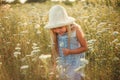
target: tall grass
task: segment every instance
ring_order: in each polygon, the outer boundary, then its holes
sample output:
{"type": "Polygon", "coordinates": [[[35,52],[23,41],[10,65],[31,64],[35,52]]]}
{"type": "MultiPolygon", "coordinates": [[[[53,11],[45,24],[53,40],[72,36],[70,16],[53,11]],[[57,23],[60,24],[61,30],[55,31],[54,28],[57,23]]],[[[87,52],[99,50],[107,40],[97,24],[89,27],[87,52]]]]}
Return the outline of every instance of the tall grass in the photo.
{"type": "Polygon", "coordinates": [[[96,3],[101,5],[105,4],[104,5],[108,6],[112,6],[117,7],[115,6],[120,6],[120,1],[118,0],[84,0],[88,3],[91,3],[95,5],[96,3]]]}
{"type": "MultiPolygon", "coordinates": [[[[1,6],[0,13],[0,62],[0,80],[50,80],[50,76],[54,74],[55,73],[51,72],[53,65],[52,67],[51,56],[51,46],[49,33],[48,31],[44,29],[44,24],[45,25],[48,19],[48,15],[47,14],[49,9],[54,3],[46,3],[41,4],[37,3],[33,3],[31,4],[26,4],[22,5],[18,4],[11,5],[1,6]]],[[[67,6],[61,3],[60,4],[64,6],[67,10],[69,15],[75,17],[78,24],[80,24],[86,36],[85,36],[88,43],[89,50],[86,53],[86,57],[89,61],[89,63],[86,67],[85,71],[87,79],[90,80],[119,80],[120,70],[119,65],[120,67],[120,28],[119,30],[120,22],[120,15],[119,11],[117,11],[111,6],[107,7],[106,5],[100,5],[95,2],[95,6],[91,4],[85,4],[80,2],[79,4],[75,3],[74,2],[73,7],[67,6]]],[[[59,80],[56,78],[58,78],[57,74],[55,74],[56,76],[51,80],[59,80]]]]}

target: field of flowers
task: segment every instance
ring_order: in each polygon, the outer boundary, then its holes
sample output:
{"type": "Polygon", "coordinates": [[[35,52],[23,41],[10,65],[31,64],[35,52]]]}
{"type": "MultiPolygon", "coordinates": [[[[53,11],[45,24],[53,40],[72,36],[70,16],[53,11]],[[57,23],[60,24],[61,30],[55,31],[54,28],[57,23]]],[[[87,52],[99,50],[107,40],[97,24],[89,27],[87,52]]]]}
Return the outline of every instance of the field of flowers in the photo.
{"type": "Polygon", "coordinates": [[[68,5],[66,5],[62,3],[51,3],[45,2],[47,3],[38,3],[12,4],[1,5],[0,8],[0,80],[50,80],[50,76],[54,74],[55,76],[51,79],[54,80],[58,80],[59,76],[51,71],[52,67],[51,52],[51,47],[49,31],[45,29],[44,30],[44,26],[48,20],[48,11],[50,7],[56,4],[58,4],[62,5],[66,8],[69,15],[74,17],[75,18],[77,23],[80,24],[85,34],[89,49],[86,53],[86,57],[89,61],[88,65],[85,67],[86,79],[87,80],[120,80],[120,27],[120,7],[109,6],[104,4],[91,3],[87,4],[85,2],[81,2],[75,3],[68,5]]]}

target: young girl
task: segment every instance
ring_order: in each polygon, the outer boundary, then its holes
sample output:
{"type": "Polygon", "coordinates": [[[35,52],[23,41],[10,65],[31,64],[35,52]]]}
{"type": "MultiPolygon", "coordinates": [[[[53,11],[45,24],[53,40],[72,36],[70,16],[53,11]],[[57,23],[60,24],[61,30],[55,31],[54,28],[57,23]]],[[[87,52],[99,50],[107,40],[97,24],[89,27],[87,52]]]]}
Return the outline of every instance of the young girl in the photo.
{"type": "MultiPolygon", "coordinates": [[[[84,37],[84,35],[81,28],[78,24],[75,23],[75,19],[72,17],[68,16],[67,12],[66,12],[65,8],[59,5],[56,5],[52,7],[49,12],[49,21],[45,28],[50,29],[52,36],[51,34],[52,40],[53,48],[53,58],[57,57],[57,67],[59,74],[60,80],[83,80],[84,75],[84,71],[83,73],[82,69],[85,65],[87,63],[85,59],[85,53],[83,53],[87,50],[87,46],[86,41],[84,37]]],[[[54,60],[56,60],[55,58],[54,60]]]]}

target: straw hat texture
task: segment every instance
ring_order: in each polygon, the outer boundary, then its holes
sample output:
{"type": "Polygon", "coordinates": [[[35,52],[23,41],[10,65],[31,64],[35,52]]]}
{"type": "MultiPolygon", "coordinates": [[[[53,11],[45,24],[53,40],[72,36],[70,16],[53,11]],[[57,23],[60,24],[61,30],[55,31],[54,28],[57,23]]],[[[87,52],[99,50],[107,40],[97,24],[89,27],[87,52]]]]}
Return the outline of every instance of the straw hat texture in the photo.
{"type": "Polygon", "coordinates": [[[47,25],[45,25],[45,28],[50,29],[59,27],[71,24],[76,20],[72,17],[68,16],[68,15],[65,8],[59,5],[56,5],[52,7],[49,11],[49,20],[47,25]]]}

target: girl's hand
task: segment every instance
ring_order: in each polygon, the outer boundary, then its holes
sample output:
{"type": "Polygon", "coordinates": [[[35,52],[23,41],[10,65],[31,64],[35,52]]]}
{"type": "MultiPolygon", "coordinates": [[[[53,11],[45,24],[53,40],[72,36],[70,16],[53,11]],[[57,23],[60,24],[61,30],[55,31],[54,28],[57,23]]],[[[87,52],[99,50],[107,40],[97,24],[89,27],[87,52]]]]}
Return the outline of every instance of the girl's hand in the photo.
{"type": "Polygon", "coordinates": [[[66,48],[61,49],[63,50],[63,54],[66,56],[70,54],[70,50],[66,48]]]}

